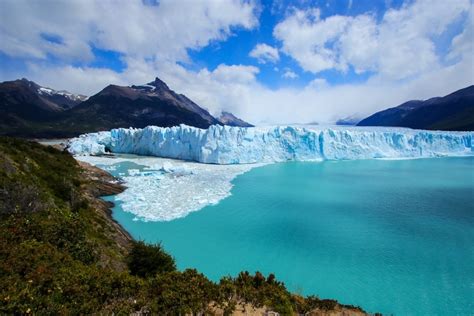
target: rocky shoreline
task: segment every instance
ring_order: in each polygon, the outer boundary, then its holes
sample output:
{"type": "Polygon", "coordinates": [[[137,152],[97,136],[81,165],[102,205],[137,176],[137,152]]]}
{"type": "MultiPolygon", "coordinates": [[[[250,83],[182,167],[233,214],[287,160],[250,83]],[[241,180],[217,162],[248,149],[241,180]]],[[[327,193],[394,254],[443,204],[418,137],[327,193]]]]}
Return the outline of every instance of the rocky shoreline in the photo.
{"type": "MultiPolygon", "coordinates": [[[[112,208],[115,204],[103,200],[99,197],[117,194],[123,192],[126,187],[110,174],[103,170],[87,163],[78,161],[79,166],[81,167],[82,173],[86,180],[85,197],[93,207],[99,215],[101,215],[109,228],[111,234],[111,238],[115,241],[124,256],[129,252],[133,238],[131,236],[112,216],[112,208]]],[[[127,268],[122,260],[107,260],[117,269],[124,272],[127,268]]]]}

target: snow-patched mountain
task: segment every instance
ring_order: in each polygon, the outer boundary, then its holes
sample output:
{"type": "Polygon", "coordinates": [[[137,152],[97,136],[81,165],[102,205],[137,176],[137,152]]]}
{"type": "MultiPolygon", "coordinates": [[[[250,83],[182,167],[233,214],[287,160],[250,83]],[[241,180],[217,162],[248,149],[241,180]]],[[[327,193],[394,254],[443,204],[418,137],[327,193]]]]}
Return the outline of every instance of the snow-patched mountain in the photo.
{"type": "Polygon", "coordinates": [[[55,129],[49,122],[57,119],[86,99],[85,96],[73,94],[66,91],[58,91],[45,87],[39,85],[34,82],[23,78],[19,80],[0,82],[0,134],[15,136],[22,136],[35,137],[46,136],[35,133],[44,126],[49,133],[55,129]]]}
{"type": "Polygon", "coordinates": [[[39,85],[34,82],[24,78],[12,81],[7,81],[0,83],[0,100],[1,108],[8,109],[13,113],[21,114],[20,113],[29,111],[34,118],[38,111],[53,112],[60,112],[72,108],[88,98],[84,95],[74,94],[64,90],[59,91],[39,85]]]}
{"type": "Polygon", "coordinates": [[[291,161],[305,161],[331,159],[410,158],[445,156],[474,155],[473,146],[474,132],[441,132],[400,128],[360,127],[316,127],[286,126],[246,128],[214,125],[205,130],[183,125],[167,128],[151,126],[141,129],[116,129],[109,131],[82,135],[70,141],[68,150],[74,155],[101,154],[108,152],[139,154],[217,164],[234,164],[291,161]]]}
{"type": "Polygon", "coordinates": [[[88,97],[84,95],[71,93],[65,90],[56,90],[49,88],[40,86],[37,91],[40,95],[49,99],[63,106],[63,108],[68,109],[73,107],[83,101],[87,100],[88,97]]]}

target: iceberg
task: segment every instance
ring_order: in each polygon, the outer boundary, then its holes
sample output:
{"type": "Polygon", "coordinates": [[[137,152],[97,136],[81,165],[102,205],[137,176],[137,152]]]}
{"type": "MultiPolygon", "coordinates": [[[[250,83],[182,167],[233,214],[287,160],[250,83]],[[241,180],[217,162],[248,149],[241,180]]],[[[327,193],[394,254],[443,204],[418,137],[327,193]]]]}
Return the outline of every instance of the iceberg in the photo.
{"type": "Polygon", "coordinates": [[[166,158],[123,155],[118,154],[113,157],[109,156],[75,156],[78,160],[92,164],[120,177],[126,186],[126,190],[114,196],[114,201],[119,202],[122,210],[135,215],[134,220],[151,221],[168,221],[184,217],[209,205],[213,205],[231,195],[232,181],[235,177],[252,169],[261,166],[260,164],[230,165],[213,165],[191,162],[166,159],[166,158]],[[125,163],[133,163],[128,168],[125,163]],[[141,166],[141,170],[136,167],[141,166]]]}
{"type": "Polygon", "coordinates": [[[206,129],[201,129],[184,125],[162,128],[164,127],[149,126],[142,129],[132,128],[120,128],[109,131],[85,134],[70,140],[68,144],[68,151],[74,155],[99,155],[109,152],[135,154],[192,161],[209,164],[245,164],[293,161],[342,160],[382,158],[390,159],[474,155],[473,143],[474,132],[458,132],[415,130],[406,128],[372,127],[274,126],[264,127],[237,127],[213,125],[206,129]]]}

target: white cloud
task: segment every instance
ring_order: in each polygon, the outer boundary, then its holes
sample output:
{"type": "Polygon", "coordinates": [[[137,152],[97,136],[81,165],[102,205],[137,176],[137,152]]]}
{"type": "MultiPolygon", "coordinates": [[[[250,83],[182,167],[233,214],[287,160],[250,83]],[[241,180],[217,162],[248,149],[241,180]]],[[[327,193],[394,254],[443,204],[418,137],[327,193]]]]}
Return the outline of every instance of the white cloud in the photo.
{"type": "Polygon", "coordinates": [[[176,63],[168,62],[147,62],[142,59],[128,60],[129,67],[122,74],[105,69],[65,67],[31,66],[26,74],[27,77],[43,85],[89,95],[97,92],[110,83],[125,85],[145,83],[158,76],[177,92],[184,94],[200,105],[208,109],[214,114],[219,114],[223,110],[228,110],[248,121],[258,124],[270,124],[317,121],[321,123],[333,122],[339,118],[349,116],[357,112],[362,116],[390,107],[395,106],[411,99],[422,99],[445,95],[463,87],[473,84],[472,59],[464,59],[453,65],[442,68],[436,68],[412,80],[396,81],[387,81],[381,76],[374,77],[364,83],[331,86],[322,78],[316,78],[303,88],[282,88],[274,90],[264,86],[257,81],[258,68],[244,65],[220,65],[212,71],[205,68],[198,71],[191,71],[176,63]]]}
{"type": "Polygon", "coordinates": [[[284,78],[290,79],[294,79],[298,78],[298,75],[294,72],[288,69],[287,69],[283,75],[281,76],[284,78]]]}
{"type": "Polygon", "coordinates": [[[250,83],[255,81],[255,76],[259,71],[258,67],[250,66],[238,65],[234,65],[228,66],[230,65],[220,64],[212,73],[213,77],[217,80],[222,82],[241,83],[250,83]]]}
{"type": "Polygon", "coordinates": [[[346,26],[348,22],[346,17],[338,16],[332,16],[324,20],[320,20],[320,9],[312,9],[304,11],[302,10],[297,10],[283,21],[276,26],[274,30],[274,36],[283,42],[282,50],[297,60],[302,68],[315,73],[326,69],[339,68],[336,58],[335,51],[331,48],[326,46],[326,43],[334,40],[339,36],[346,26]]]}
{"type": "Polygon", "coordinates": [[[261,63],[271,62],[272,63],[279,61],[279,53],[277,49],[273,47],[263,43],[264,44],[257,44],[254,48],[248,55],[254,58],[255,58],[261,63]]]}
{"type": "MultiPolygon", "coordinates": [[[[252,89],[262,86],[255,80],[259,69],[253,66],[235,65],[230,66],[222,64],[212,71],[205,68],[195,72],[187,70],[180,65],[169,63],[164,64],[157,64],[156,68],[161,77],[169,84],[171,88],[183,93],[194,100],[198,104],[206,108],[214,115],[219,114],[223,109],[235,113],[241,113],[242,107],[253,103],[252,89]]],[[[262,105],[254,104],[251,106],[255,109],[262,105]]]]}
{"type": "MultiPolygon", "coordinates": [[[[218,113],[223,109],[228,110],[248,121],[258,124],[268,124],[317,121],[321,123],[330,123],[342,117],[346,117],[358,113],[363,116],[368,115],[385,108],[395,106],[412,99],[426,99],[435,96],[442,96],[474,83],[473,72],[466,71],[466,67],[473,64],[467,59],[463,59],[459,63],[442,68],[433,69],[414,79],[402,81],[387,81],[382,77],[374,77],[365,83],[330,86],[323,78],[317,78],[303,88],[281,88],[276,90],[265,87],[255,79],[237,82],[229,81],[222,81],[216,70],[210,72],[206,69],[195,72],[189,71],[178,65],[159,66],[159,73],[172,88],[186,95],[198,103],[210,109],[212,113],[218,113]]],[[[255,70],[247,67],[230,67],[226,66],[228,71],[233,72],[233,76],[253,78],[251,74],[255,74],[255,70]]]]}
{"type": "Polygon", "coordinates": [[[309,82],[309,83],[307,86],[308,89],[314,89],[319,90],[330,87],[326,79],[322,78],[316,78],[309,82]]]}
{"type": "Polygon", "coordinates": [[[447,57],[449,59],[463,58],[471,60],[471,69],[474,69],[474,14],[474,8],[472,5],[469,11],[468,17],[465,23],[463,32],[453,38],[450,51],[447,57]]]}
{"type": "Polygon", "coordinates": [[[128,80],[124,78],[123,74],[118,73],[112,70],[103,68],[80,67],[66,66],[53,66],[30,64],[27,73],[16,77],[26,77],[30,80],[32,80],[41,85],[50,87],[59,90],[67,90],[74,93],[78,93],[90,96],[98,92],[110,84],[124,85],[128,84],[128,80]]]}
{"type": "Polygon", "coordinates": [[[119,1],[121,2],[95,0],[85,1],[74,0],[68,1],[56,1],[48,5],[40,1],[16,0],[5,0],[0,2],[1,21],[0,34],[0,50],[9,55],[17,57],[44,58],[50,53],[60,59],[79,61],[89,61],[93,58],[90,43],[101,49],[117,51],[127,55],[138,57],[154,57],[164,59],[187,61],[187,49],[198,49],[208,45],[211,40],[223,40],[230,35],[233,27],[252,28],[259,24],[255,14],[255,5],[251,2],[237,0],[217,1],[190,0],[184,1],[160,0],[158,5],[145,5],[141,0],[119,1]],[[42,37],[42,33],[51,34],[62,39],[62,43],[53,44],[42,37]]]}
{"type": "Polygon", "coordinates": [[[436,53],[436,48],[433,38],[443,33],[447,27],[456,21],[469,11],[471,5],[469,0],[455,0],[448,2],[441,0],[432,1],[426,0],[420,0],[407,3],[399,9],[389,9],[379,23],[372,14],[365,14],[357,16],[331,16],[321,20],[319,9],[301,10],[296,10],[277,25],[274,30],[274,36],[282,42],[282,50],[296,60],[304,70],[316,73],[330,69],[345,71],[352,65],[357,73],[372,71],[392,79],[401,79],[420,74],[440,65],[440,58],[436,53]]]}

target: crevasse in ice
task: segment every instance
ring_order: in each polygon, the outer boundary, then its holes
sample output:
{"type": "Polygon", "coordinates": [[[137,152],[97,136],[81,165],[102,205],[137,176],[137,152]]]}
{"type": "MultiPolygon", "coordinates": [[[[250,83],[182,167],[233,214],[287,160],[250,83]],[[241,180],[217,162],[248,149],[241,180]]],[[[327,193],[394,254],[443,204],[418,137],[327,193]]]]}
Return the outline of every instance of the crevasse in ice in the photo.
{"type": "Polygon", "coordinates": [[[455,132],[416,130],[401,128],[377,127],[331,127],[309,126],[282,126],[246,128],[214,125],[205,130],[184,125],[167,128],[151,126],[141,129],[131,128],[127,129],[121,128],[105,132],[85,134],[71,140],[68,149],[74,155],[102,154],[108,151],[119,153],[129,153],[194,161],[203,163],[222,164],[237,164],[275,162],[293,160],[297,161],[320,160],[387,158],[407,158],[470,155],[474,155],[473,143],[474,132],[455,132]]]}

